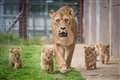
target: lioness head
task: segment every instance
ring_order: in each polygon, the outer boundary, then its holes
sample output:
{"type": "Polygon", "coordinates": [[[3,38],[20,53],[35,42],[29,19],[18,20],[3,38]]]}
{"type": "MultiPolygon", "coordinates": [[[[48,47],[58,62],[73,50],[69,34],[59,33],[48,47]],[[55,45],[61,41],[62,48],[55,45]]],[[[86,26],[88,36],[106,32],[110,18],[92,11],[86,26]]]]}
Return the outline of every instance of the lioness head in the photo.
{"type": "Polygon", "coordinates": [[[50,13],[49,14],[51,18],[52,22],[52,29],[54,40],[56,43],[62,44],[63,42],[63,44],[66,43],[73,43],[75,38],[75,26],[76,28],[74,13],[72,8],[67,6],[64,6],[62,7],[55,12],[56,11],[53,11],[50,13]]]}

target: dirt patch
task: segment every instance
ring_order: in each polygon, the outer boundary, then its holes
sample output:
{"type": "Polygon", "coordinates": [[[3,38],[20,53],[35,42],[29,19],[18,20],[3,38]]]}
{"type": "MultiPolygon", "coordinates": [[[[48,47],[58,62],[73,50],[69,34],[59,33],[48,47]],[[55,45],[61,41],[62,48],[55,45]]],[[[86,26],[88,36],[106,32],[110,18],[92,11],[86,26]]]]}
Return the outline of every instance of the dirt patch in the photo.
{"type": "Polygon", "coordinates": [[[75,49],[72,62],[72,67],[74,67],[80,71],[81,71],[82,75],[85,77],[86,77],[87,80],[120,80],[120,58],[111,58],[110,62],[109,63],[109,64],[104,65],[106,64],[101,64],[100,61],[97,61],[97,69],[95,70],[86,70],[84,64],[84,51],[83,47],[84,45],[77,44],[75,48],[75,49]]]}

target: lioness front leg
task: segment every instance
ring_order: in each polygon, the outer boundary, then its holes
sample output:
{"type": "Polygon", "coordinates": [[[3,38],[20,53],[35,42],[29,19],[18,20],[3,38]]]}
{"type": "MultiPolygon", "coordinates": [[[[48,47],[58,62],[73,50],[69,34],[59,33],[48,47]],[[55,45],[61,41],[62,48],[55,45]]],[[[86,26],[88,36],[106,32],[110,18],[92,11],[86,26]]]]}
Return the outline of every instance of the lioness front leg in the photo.
{"type": "Polygon", "coordinates": [[[75,44],[74,44],[70,45],[70,46],[65,48],[65,56],[64,57],[66,62],[67,68],[69,68],[71,64],[73,54],[75,46],[75,44]]]}
{"type": "Polygon", "coordinates": [[[66,64],[65,60],[63,56],[64,52],[63,54],[63,48],[60,46],[56,45],[55,50],[55,54],[56,60],[60,68],[60,71],[63,72],[66,70],[66,64]]]}

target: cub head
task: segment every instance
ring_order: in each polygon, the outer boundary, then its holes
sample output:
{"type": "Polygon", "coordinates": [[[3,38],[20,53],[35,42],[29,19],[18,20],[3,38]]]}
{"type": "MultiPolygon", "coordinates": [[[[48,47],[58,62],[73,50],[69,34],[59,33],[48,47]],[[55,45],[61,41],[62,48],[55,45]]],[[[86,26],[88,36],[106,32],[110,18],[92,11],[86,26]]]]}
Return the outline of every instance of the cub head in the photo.
{"type": "Polygon", "coordinates": [[[109,53],[109,45],[104,45],[101,50],[105,53],[107,53],[105,52],[109,53]]]}
{"type": "Polygon", "coordinates": [[[12,56],[13,57],[17,59],[21,58],[20,57],[20,53],[21,49],[19,48],[11,48],[9,51],[12,56]]]}
{"type": "Polygon", "coordinates": [[[91,46],[86,46],[84,47],[85,51],[85,54],[89,54],[95,52],[95,47],[91,46]]]}
{"type": "Polygon", "coordinates": [[[44,48],[43,51],[43,53],[46,55],[44,56],[47,61],[51,60],[51,59],[53,55],[53,48],[44,48]]]}

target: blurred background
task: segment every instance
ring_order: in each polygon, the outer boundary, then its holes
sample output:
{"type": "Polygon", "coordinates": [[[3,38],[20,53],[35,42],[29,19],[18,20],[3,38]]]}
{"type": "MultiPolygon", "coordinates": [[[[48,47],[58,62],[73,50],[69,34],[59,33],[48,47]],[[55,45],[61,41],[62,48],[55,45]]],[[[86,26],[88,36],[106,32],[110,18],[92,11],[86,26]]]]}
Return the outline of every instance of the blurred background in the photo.
{"type": "MultiPolygon", "coordinates": [[[[51,31],[50,18],[48,14],[49,10],[56,10],[61,7],[61,6],[66,5],[73,7],[76,13],[79,14],[80,14],[80,1],[78,0],[0,0],[0,32],[4,33],[8,32],[17,34],[21,34],[20,36],[26,37],[41,36],[49,36],[47,37],[51,36],[51,31]],[[17,17],[20,17],[20,12],[21,14],[23,10],[23,14],[21,16],[25,16],[23,18],[25,19],[21,19],[21,21],[20,22],[20,18],[17,17]],[[22,25],[23,26],[25,31],[21,30],[18,29],[22,29],[22,25]],[[23,36],[22,34],[23,32],[23,36]]],[[[80,41],[80,36],[79,31],[80,27],[80,23],[78,23],[80,20],[80,15],[77,15],[76,18],[77,24],[78,36],[77,40],[80,41]]]]}

